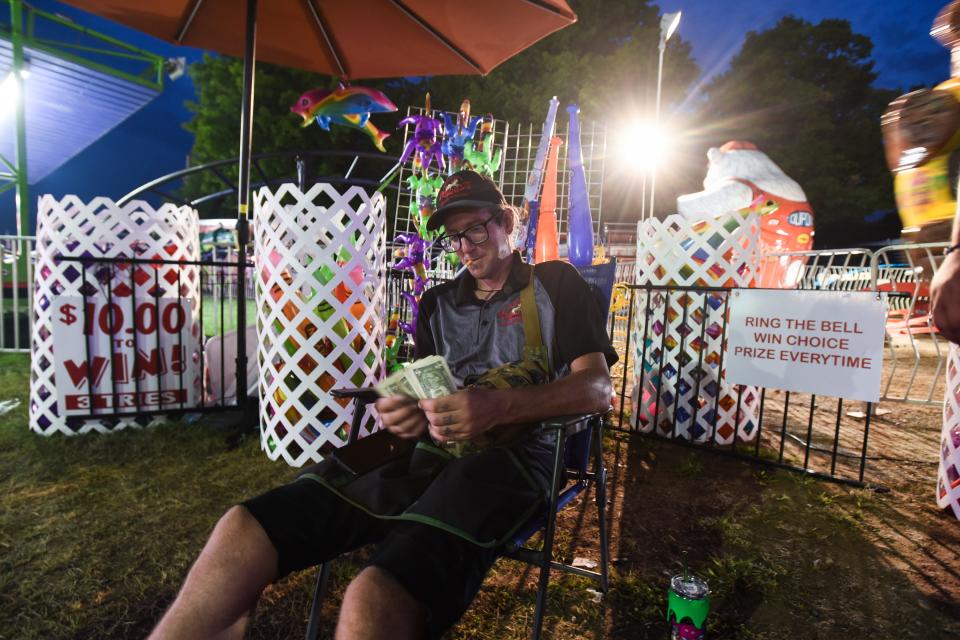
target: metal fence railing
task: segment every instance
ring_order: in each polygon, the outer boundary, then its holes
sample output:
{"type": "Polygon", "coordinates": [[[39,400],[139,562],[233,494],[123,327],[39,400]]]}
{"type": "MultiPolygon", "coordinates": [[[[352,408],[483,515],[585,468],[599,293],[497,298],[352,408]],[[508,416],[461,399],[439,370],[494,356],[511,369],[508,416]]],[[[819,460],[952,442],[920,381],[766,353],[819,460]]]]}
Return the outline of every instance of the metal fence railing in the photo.
{"type": "Polygon", "coordinates": [[[845,400],[725,383],[724,361],[727,307],[732,290],[719,288],[628,285],[628,303],[613,311],[610,324],[614,345],[621,358],[613,370],[618,401],[612,413],[614,429],[648,434],[843,483],[862,485],[870,481],[867,468],[872,404],[863,402],[865,419],[861,422],[844,412],[845,400]]]}
{"type": "Polygon", "coordinates": [[[82,403],[88,413],[71,412],[69,419],[78,423],[88,420],[143,418],[156,414],[199,413],[237,408],[239,370],[234,359],[244,334],[237,325],[238,305],[249,299],[238,290],[238,261],[180,261],[120,257],[108,258],[65,256],[59,260],[76,263],[83,280],[80,288],[82,301],[78,314],[83,326],[81,354],[86,366],[82,368],[88,400],[82,403]],[[160,266],[177,266],[175,281],[160,287],[160,266]],[[198,278],[199,299],[192,299],[188,283],[191,277],[198,278]],[[98,358],[108,364],[98,368],[94,363],[98,358]]]}
{"type": "MultiPolygon", "coordinates": [[[[939,265],[944,243],[919,245],[896,245],[875,250],[853,249],[809,252],[797,288],[841,291],[868,290],[888,292],[887,332],[881,400],[938,405],[943,399],[947,347],[933,325],[930,307],[929,284],[939,265]]],[[[804,406],[808,420],[813,420],[813,442],[807,440],[806,457],[817,460],[819,447],[838,448],[837,459],[831,466],[840,466],[856,452],[847,435],[853,428],[839,412],[824,415],[825,400],[764,391],[761,399],[764,430],[768,430],[773,418],[771,411],[778,412],[781,431],[758,436],[755,445],[761,458],[767,450],[769,438],[776,440],[774,462],[811,470],[804,462],[789,458],[796,445],[795,436],[804,439],[797,412],[804,406]],[[844,436],[836,442],[820,432],[825,424],[834,425],[844,436]]],[[[34,282],[32,237],[0,235],[0,351],[29,352],[32,328],[34,282]]],[[[236,322],[239,299],[253,305],[252,289],[240,296],[236,288],[237,262],[232,255],[225,260],[208,260],[195,263],[200,272],[202,343],[219,342],[225,354],[228,341],[239,339],[236,322]]],[[[622,358],[614,373],[621,382],[619,411],[626,411],[632,387],[626,383],[633,375],[627,364],[642,356],[635,343],[636,329],[640,320],[636,298],[639,292],[649,296],[649,289],[633,284],[633,262],[618,262],[616,286],[609,323],[610,336],[622,358]]],[[[388,307],[400,320],[412,321],[410,299],[402,294],[412,290],[412,273],[388,269],[388,307]]],[[[204,393],[199,406],[201,411],[230,399],[212,397],[208,392],[212,386],[220,394],[231,387],[227,379],[236,371],[234,366],[211,367],[203,353],[204,393]]],[[[442,259],[434,259],[428,275],[431,285],[453,277],[457,268],[442,259]]],[[[247,310],[248,320],[256,316],[253,310],[247,310]]],[[[818,467],[813,472],[835,474],[818,467]]],[[[83,258],[92,267],[96,259],[83,258]]],[[[254,278],[248,273],[247,282],[252,285],[254,278]]],[[[402,355],[411,356],[409,348],[402,355]]]]}
{"type": "Polygon", "coordinates": [[[0,351],[13,352],[29,352],[33,320],[34,270],[34,248],[35,238],[31,236],[1,235],[0,240],[0,351]]]}

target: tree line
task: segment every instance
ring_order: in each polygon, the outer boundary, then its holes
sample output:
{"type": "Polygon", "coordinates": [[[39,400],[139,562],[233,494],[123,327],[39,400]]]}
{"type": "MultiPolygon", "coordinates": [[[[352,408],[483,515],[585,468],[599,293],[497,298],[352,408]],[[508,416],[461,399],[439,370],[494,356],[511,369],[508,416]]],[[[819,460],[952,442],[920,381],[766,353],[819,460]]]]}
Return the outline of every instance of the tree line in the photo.
{"type": "MultiPolygon", "coordinates": [[[[702,189],[707,149],[733,139],[754,142],[803,187],[816,215],[818,248],[893,237],[900,231],[895,215],[878,225],[876,212],[894,209],[892,178],[885,164],[880,129],[880,113],[900,92],[876,87],[871,39],[853,31],[847,20],[826,19],[815,24],[789,15],[767,30],[750,32],[724,72],[698,87],[700,71],[689,44],[678,33],[668,41],[663,78],[662,117],[678,135],[671,158],[658,172],[656,213],[673,213],[677,195],[702,189]]],[[[484,76],[442,76],[357,82],[383,90],[401,109],[397,114],[378,114],[374,119],[381,130],[392,132],[409,105],[422,106],[429,91],[433,107],[456,112],[462,100],[469,97],[473,114],[491,113],[508,122],[540,124],[551,96],[579,104],[584,121],[595,120],[609,127],[602,219],[633,222],[639,217],[639,182],[636,176],[619,168],[611,151],[619,129],[631,114],[652,114],[656,87],[659,8],[647,0],[608,0],[603,3],[571,0],[578,22],[546,38],[484,76]]],[[[304,128],[289,108],[306,89],[337,86],[337,79],[296,69],[257,64],[253,138],[254,153],[299,149],[373,149],[359,131],[332,126],[329,133],[314,125],[304,128]]],[[[242,79],[239,59],[209,56],[189,69],[199,98],[189,105],[194,117],[186,126],[195,136],[190,163],[194,165],[236,156],[242,79]]],[[[194,196],[224,189],[219,179],[208,175],[194,177],[183,188],[194,196]]],[[[266,174],[293,175],[289,159],[263,163],[266,174]]],[[[403,137],[398,132],[386,141],[388,155],[400,155],[403,137]]],[[[338,159],[314,170],[343,173],[350,159],[338,159]]],[[[202,215],[230,216],[229,200],[216,211],[202,211],[202,215]]],[[[237,171],[232,167],[224,172],[229,180],[237,171]]]]}

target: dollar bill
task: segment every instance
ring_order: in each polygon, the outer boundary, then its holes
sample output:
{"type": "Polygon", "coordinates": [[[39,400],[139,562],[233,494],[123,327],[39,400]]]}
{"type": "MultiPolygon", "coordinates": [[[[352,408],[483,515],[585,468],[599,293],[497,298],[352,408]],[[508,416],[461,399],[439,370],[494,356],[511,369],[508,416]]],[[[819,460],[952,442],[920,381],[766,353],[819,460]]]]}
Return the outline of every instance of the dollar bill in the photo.
{"type": "Polygon", "coordinates": [[[413,363],[408,369],[415,378],[424,395],[421,397],[428,398],[435,398],[449,395],[456,390],[456,384],[445,360],[439,356],[430,356],[413,363]]]}
{"type": "Polygon", "coordinates": [[[417,361],[399,371],[392,374],[378,384],[375,388],[381,396],[401,395],[418,399],[434,398],[448,395],[456,391],[456,383],[445,360],[440,356],[433,355],[417,361]]]}

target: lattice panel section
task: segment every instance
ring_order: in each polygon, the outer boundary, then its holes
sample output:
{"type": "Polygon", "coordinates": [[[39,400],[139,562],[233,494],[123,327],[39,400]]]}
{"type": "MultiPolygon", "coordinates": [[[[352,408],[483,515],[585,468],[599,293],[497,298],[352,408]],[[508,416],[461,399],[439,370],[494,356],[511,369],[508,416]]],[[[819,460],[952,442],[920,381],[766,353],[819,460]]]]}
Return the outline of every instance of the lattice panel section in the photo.
{"type": "MultiPolygon", "coordinates": [[[[159,298],[162,304],[179,296],[183,304],[189,306],[189,321],[182,334],[185,361],[184,384],[187,393],[185,407],[191,407],[200,394],[199,318],[200,314],[199,276],[197,267],[168,264],[90,263],[85,269],[80,262],[64,261],[60,257],[115,258],[120,257],[146,259],[195,261],[199,259],[197,213],[194,209],[165,204],[156,210],[144,201],[132,201],[121,207],[108,198],[97,198],[86,204],[74,195],[58,200],[50,195],[43,195],[38,202],[34,311],[35,317],[32,340],[30,428],[43,435],[112,431],[146,422],[149,417],[84,420],[66,416],[59,406],[55,372],[57,355],[54,348],[54,301],[59,298],[87,296],[87,302],[102,306],[108,298],[121,309],[135,311],[159,298]]],[[[110,380],[115,376],[111,361],[96,391],[109,393],[110,380]]],[[[141,381],[140,391],[160,388],[158,381],[147,376],[141,381]]],[[[118,353],[134,358],[133,344],[116,349],[118,353]]],[[[155,346],[141,335],[136,344],[140,348],[155,346]]],[[[101,336],[94,336],[87,343],[95,347],[101,336]]],[[[95,354],[109,357],[108,353],[95,354]]]]}
{"type": "MultiPolygon", "coordinates": [[[[332,388],[373,386],[382,376],[385,335],[385,200],[381,193],[369,194],[357,186],[341,193],[329,184],[316,184],[304,194],[293,184],[283,184],[276,193],[264,187],[255,196],[255,249],[261,445],[271,460],[282,458],[293,467],[320,460],[325,452],[346,443],[352,416],[352,403],[334,400],[329,393],[332,388]]],[[[373,415],[368,411],[364,424],[370,425],[373,415]]]]}
{"type": "MultiPolygon", "coordinates": [[[[635,346],[632,426],[646,432],[656,429],[658,433],[700,442],[712,440],[719,444],[731,444],[735,436],[746,441],[755,438],[760,396],[756,387],[728,385],[723,379],[722,360],[727,295],[721,292],[660,291],[637,294],[634,313],[638,323],[631,341],[635,346]]],[[[759,227],[757,215],[735,215],[692,224],[679,215],[649,219],[638,224],[636,284],[712,287],[749,287],[755,285],[759,256],[759,227]]]]}
{"type": "Polygon", "coordinates": [[[944,405],[940,455],[937,478],[937,504],[941,509],[951,508],[954,515],[960,520],[960,346],[950,342],[946,377],[947,385],[944,405]]]}

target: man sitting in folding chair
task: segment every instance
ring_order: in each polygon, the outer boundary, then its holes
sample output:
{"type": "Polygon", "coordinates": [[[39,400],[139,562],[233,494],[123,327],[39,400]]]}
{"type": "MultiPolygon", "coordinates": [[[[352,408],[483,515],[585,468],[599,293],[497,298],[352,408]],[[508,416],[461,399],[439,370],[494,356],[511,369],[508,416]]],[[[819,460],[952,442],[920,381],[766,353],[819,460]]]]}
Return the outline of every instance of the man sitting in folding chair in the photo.
{"type": "Polygon", "coordinates": [[[444,464],[430,466],[426,483],[418,471],[379,470],[379,484],[369,483],[370,473],[347,485],[319,470],[233,508],[221,518],[176,599],[154,631],[153,638],[240,637],[261,590],[282,576],[326,561],[366,544],[377,544],[369,563],[348,586],[340,611],[336,638],[436,638],[457,622],[472,601],[503,543],[545,503],[553,457],[552,436],[536,436],[529,424],[557,415],[607,411],[611,394],[608,366],[618,358],[609,343],[600,306],[575,268],[559,261],[528,267],[510,245],[516,217],[493,182],[469,170],[446,178],[428,228],[446,227],[440,246],[458,255],[467,272],[426,292],[421,299],[416,337],[416,357],[438,354],[446,359],[461,390],[445,397],[417,401],[400,395],[375,402],[385,428],[409,442],[420,439],[411,456],[444,454],[444,464]],[[475,453],[452,458],[442,450],[453,443],[464,444],[475,453]]]}

